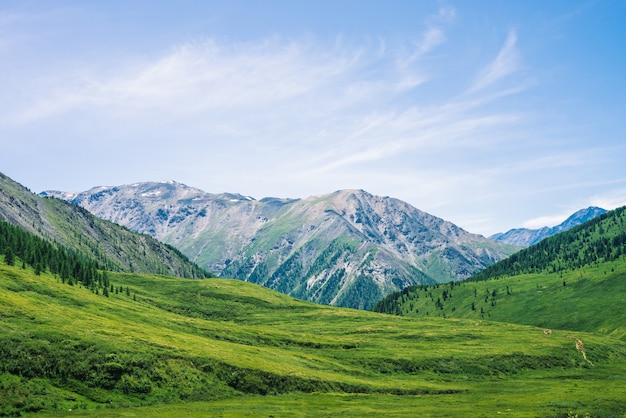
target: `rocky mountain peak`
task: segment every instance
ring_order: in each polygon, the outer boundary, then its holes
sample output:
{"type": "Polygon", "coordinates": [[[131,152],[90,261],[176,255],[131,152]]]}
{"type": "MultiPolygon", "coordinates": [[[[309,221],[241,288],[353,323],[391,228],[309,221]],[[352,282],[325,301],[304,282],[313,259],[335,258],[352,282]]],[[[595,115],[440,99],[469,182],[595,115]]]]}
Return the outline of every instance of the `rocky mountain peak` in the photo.
{"type": "Polygon", "coordinates": [[[563,222],[557,226],[561,231],[564,231],[572,228],[607,212],[607,210],[599,207],[592,206],[587,208],[579,210],[570,216],[563,222]]]}

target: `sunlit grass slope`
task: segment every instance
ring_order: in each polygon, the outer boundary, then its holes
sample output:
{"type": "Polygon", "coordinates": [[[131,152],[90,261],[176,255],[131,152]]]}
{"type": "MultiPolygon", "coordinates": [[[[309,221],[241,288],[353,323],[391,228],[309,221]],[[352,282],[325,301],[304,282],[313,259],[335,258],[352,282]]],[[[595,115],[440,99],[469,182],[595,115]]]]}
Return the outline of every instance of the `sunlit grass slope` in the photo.
{"type": "Polygon", "coordinates": [[[543,329],[474,319],[408,318],[309,304],[249,283],[216,279],[197,281],[157,276],[110,274],[112,289],[107,298],[76,285],[72,286],[44,273],[37,277],[31,269],[5,266],[0,256],[0,414],[30,413],[77,416],[313,416],[418,415],[443,416],[458,415],[567,416],[568,412],[617,417],[626,411],[626,343],[611,337],[572,331],[545,333],[543,329]]]}
{"type": "Polygon", "coordinates": [[[583,268],[573,271],[551,274],[527,274],[484,281],[449,284],[427,287],[413,287],[392,296],[379,304],[378,308],[384,308],[386,312],[418,318],[437,317],[483,319],[530,325],[553,329],[595,332],[609,335],[626,340],[626,310],[624,303],[626,292],[626,261],[616,261],[583,268]]]}

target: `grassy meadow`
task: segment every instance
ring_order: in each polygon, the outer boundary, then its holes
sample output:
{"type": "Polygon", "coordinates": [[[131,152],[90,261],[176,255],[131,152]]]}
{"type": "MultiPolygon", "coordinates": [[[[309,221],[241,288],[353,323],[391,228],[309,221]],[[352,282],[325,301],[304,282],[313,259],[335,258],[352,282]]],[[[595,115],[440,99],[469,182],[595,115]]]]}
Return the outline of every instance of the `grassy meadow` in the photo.
{"type": "Polygon", "coordinates": [[[77,285],[71,286],[48,274],[36,275],[31,268],[10,267],[0,262],[0,415],[75,416],[406,416],[569,416],[624,416],[626,409],[626,345],[618,328],[605,333],[541,328],[473,318],[459,319],[438,317],[412,318],[330,307],[303,302],[253,284],[225,279],[192,280],[146,275],[110,273],[111,290],[108,298],[77,285]]]}
{"type": "Polygon", "coordinates": [[[417,318],[436,317],[478,319],[533,325],[538,327],[593,332],[609,335],[626,341],[626,310],[623,303],[626,292],[626,259],[584,267],[566,272],[524,274],[482,281],[442,284],[434,286],[408,288],[388,299],[386,312],[417,318]]]}

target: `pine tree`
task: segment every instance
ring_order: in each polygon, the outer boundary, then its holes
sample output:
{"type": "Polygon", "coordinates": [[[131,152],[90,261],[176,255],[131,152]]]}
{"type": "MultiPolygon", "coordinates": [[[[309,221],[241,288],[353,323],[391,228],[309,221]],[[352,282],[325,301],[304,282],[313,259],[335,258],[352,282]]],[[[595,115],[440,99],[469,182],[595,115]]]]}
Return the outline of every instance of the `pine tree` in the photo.
{"type": "Polygon", "coordinates": [[[5,259],[5,263],[10,266],[13,266],[14,264],[14,254],[12,249],[10,246],[6,246],[5,249],[4,253],[5,259]]]}

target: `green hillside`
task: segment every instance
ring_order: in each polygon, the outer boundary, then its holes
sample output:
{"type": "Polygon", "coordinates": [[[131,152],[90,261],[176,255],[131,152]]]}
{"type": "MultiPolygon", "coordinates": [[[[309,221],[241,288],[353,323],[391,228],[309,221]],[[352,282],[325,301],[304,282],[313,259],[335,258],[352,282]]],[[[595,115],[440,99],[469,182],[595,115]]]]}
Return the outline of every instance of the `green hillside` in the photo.
{"type": "Polygon", "coordinates": [[[529,273],[557,273],[570,271],[588,266],[597,265],[601,263],[623,259],[626,255],[626,206],[603,214],[567,231],[545,239],[534,245],[516,253],[506,259],[494,264],[472,277],[473,281],[491,279],[506,276],[511,276],[529,273]]]}
{"type": "Polygon", "coordinates": [[[419,318],[437,317],[482,319],[532,325],[545,328],[595,332],[609,335],[626,340],[626,311],[623,304],[626,293],[626,262],[606,262],[594,267],[586,267],[576,271],[556,274],[529,274],[477,282],[452,283],[426,287],[410,287],[379,302],[375,307],[376,311],[419,318]]]}
{"type": "Polygon", "coordinates": [[[610,335],[622,339],[626,339],[626,313],[623,302],[626,291],[626,208],[619,208],[568,231],[546,239],[486,269],[467,282],[445,284],[437,286],[409,287],[380,301],[375,307],[375,311],[415,317],[436,317],[485,319],[550,328],[594,332],[610,335]]]}
{"type": "Polygon", "coordinates": [[[3,254],[0,258],[0,415],[36,414],[58,416],[373,416],[483,416],[567,416],[571,414],[598,416],[619,416],[626,413],[626,342],[608,336],[574,331],[543,332],[540,328],[487,321],[435,318],[415,319],[305,303],[256,285],[233,280],[213,279],[199,281],[128,273],[109,273],[111,290],[107,296],[89,291],[79,283],[71,285],[44,271],[39,274],[18,260],[8,267],[3,254]]]}
{"type": "Polygon", "coordinates": [[[42,197],[31,193],[28,189],[4,175],[0,172],[0,219],[25,230],[41,238],[59,243],[93,260],[106,269],[119,271],[164,274],[180,277],[195,278],[210,277],[209,273],[200,268],[174,247],[164,244],[145,234],[138,234],[111,222],[100,219],[81,208],[60,199],[42,197]]]}

